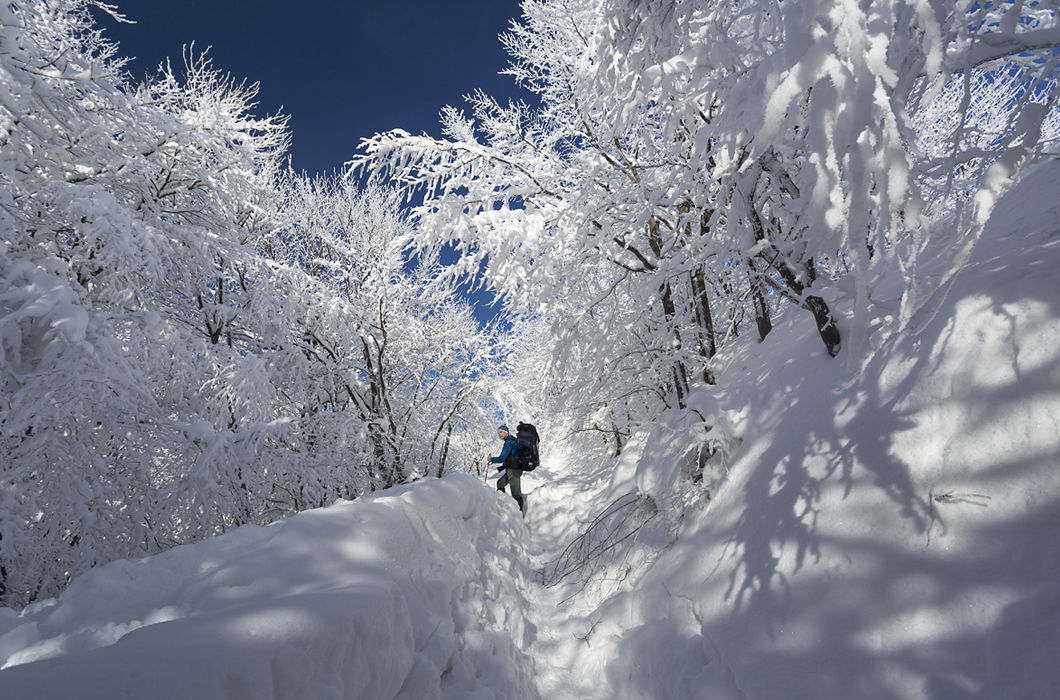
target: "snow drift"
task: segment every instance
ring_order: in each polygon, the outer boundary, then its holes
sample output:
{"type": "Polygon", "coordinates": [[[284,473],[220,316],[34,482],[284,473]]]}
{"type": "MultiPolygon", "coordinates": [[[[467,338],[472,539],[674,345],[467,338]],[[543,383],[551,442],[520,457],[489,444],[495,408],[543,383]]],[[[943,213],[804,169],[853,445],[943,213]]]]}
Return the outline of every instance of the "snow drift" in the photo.
{"type": "MultiPolygon", "coordinates": [[[[787,318],[761,345],[746,344],[728,355],[720,386],[695,398],[695,407],[727,433],[726,451],[708,463],[702,482],[718,485],[677,522],[656,521],[620,562],[601,575],[594,594],[572,601],[569,614],[551,634],[565,645],[565,672],[570,679],[605,678],[608,687],[567,697],[840,700],[978,698],[1024,700],[1055,698],[1060,679],[1060,545],[1060,305],[1056,272],[1060,265],[1060,163],[1040,165],[1001,201],[974,254],[946,290],[901,334],[888,330],[897,300],[877,299],[866,353],[848,360],[858,371],[851,375],[821,351],[802,319],[787,318]],[[627,562],[642,562],[631,574],[627,562]]],[[[638,440],[642,455],[627,455],[600,490],[596,506],[631,490],[647,491],[659,503],[696,487],[675,461],[697,438],[691,426],[671,421],[638,440]]],[[[570,501],[557,492],[548,499],[556,515],[570,501]]]]}
{"type": "Polygon", "coordinates": [[[140,560],[115,562],[80,577],[61,598],[32,605],[17,617],[11,610],[0,610],[0,684],[5,698],[215,698],[261,700],[268,698],[535,698],[532,663],[522,650],[533,632],[522,614],[526,604],[517,586],[523,579],[522,522],[511,501],[467,475],[453,475],[299,515],[267,527],[245,527],[213,539],[140,560]]]}

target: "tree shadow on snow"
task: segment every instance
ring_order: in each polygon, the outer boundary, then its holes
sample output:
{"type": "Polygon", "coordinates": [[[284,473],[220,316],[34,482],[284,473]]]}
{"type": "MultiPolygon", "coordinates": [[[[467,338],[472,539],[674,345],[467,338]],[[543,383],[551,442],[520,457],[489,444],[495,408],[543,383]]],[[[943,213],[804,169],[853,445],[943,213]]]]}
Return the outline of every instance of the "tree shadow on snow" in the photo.
{"type": "Polygon", "coordinates": [[[1057,481],[1043,478],[1060,463],[1060,440],[1043,441],[1040,426],[1023,426],[1038,436],[1035,448],[993,458],[992,465],[964,468],[958,461],[968,442],[1001,430],[1008,415],[1055,400],[1060,388],[1060,349],[1030,365],[999,368],[1015,379],[995,382],[977,366],[967,327],[954,329],[960,303],[977,305],[1013,325],[1006,350],[993,357],[1020,357],[1012,304],[1045,302],[1048,318],[1056,319],[1057,297],[1020,286],[1012,270],[1055,271],[1060,239],[1012,244],[1024,262],[989,258],[961,274],[979,284],[956,284],[927,328],[877,351],[853,387],[832,388],[822,376],[800,377],[782,367],[766,370],[765,385],[787,387],[770,433],[778,438],[760,453],[740,492],[742,514],[730,529],[724,556],[733,558],[722,593],[732,614],[703,623],[704,638],[715,637],[736,659],[733,671],[747,697],[995,699],[1046,700],[1060,681],[1060,550],[1054,540],[1060,529],[1060,493],[1051,490],[1057,481]],[[962,417],[945,437],[945,448],[937,460],[930,444],[920,454],[902,433],[928,434],[926,387],[962,417]],[[1044,489],[1019,506],[1000,505],[1011,487],[1038,483],[1044,489]],[[968,351],[967,374],[934,374],[943,356],[958,357],[968,351]],[[982,283],[999,270],[1007,270],[993,287],[982,283]],[[844,532],[842,517],[853,525],[844,532]]]}

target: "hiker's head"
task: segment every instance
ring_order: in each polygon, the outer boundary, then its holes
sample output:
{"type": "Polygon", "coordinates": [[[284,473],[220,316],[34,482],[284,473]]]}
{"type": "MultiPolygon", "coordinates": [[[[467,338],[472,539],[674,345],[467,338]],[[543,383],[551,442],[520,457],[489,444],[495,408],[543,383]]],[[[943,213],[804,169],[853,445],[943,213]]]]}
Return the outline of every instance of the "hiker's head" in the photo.
{"type": "Polygon", "coordinates": [[[505,424],[501,424],[498,429],[498,436],[502,439],[506,439],[509,434],[508,426],[505,424]]]}

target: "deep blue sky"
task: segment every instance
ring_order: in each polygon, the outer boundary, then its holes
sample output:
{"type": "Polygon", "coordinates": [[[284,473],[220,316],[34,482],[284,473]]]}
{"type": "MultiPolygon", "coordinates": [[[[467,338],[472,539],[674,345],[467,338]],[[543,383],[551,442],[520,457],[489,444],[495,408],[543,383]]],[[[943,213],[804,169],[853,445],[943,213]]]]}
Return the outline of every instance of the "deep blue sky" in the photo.
{"type": "Polygon", "coordinates": [[[298,0],[292,3],[263,0],[109,0],[136,25],[122,25],[104,16],[99,23],[109,38],[118,42],[123,56],[136,58],[128,68],[135,77],[142,78],[168,57],[179,67],[183,45],[195,42],[196,49],[210,48],[215,66],[241,79],[260,83],[259,109],[267,114],[281,110],[290,116],[293,167],[318,174],[339,169],[355,152],[361,138],[394,128],[439,135],[438,113],[445,104],[464,106],[462,96],[479,87],[499,98],[529,99],[510,77],[496,74],[509,63],[498,38],[521,13],[518,0],[298,0]]]}

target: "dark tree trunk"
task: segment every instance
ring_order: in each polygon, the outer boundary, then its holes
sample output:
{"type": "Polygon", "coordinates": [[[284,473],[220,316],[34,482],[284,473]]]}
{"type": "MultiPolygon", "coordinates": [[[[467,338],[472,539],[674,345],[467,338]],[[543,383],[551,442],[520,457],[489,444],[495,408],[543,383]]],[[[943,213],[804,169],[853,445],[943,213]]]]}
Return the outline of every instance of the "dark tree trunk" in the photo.
{"type": "Polygon", "coordinates": [[[759,335],[762,342],[772,330],[771,314],[769,308],[762,291],[762,286],[760,281],[755,275],[750,281],[753,306],[755,313],[755,318],[759,335]]]}
{"type": "Polygon", "coordinates": [[[444,472],[445,467],[449,450],[452,431],[452,425],[450,424],[447,429],[447,433],[443,445],[442,453],[436,475],[437,478],[441,478],[444,472]]]}
{"type": "MultiPolygon", "coordinates": [[[[8,591],[7,583],[8,579],[8,573],[6,567],[0,562],[0,600],[6,598],[8,591]]],[[[0,532],[0,540],[3,540],[3,534],[0,532]]]]}
{"type": "MultiPolygon", "coordinates": [[[[704,274],[702,268],[696,268],[690,275],[695,316],[700,329],[697,346],[699,353],[706,361],[715,355],[717,350],[712,317],[704,274]]],[[[714,384],[715,380],[709,368],[704,362],[703,381],[707,384],[714,384]]]]}
{"type": "MultiPolygon", "coordinates": [[[[768,250],[759,252],[756,257],[778,272],[782,280],[786,296],[798,305],[811,311],[815,319],[818,332],[830,356],[835,357],[840,349],[840,335],[834,318],[826,302],[820,296],[803,296],[808,285],[814,283],[815,271],[812,257],[805,261],[805,283],[773,244],[767,241],[764,225],[753,201],[748,196],[749,217],[755,241],[768,243],[768,250]]],[[[774,221],[770,225],[775,227],[779,225],[774,221]]]]}
{"type": "Polygon", "coordinates": [[[834,318],[826,302],[820,296],[810,295],[805,298],[805,304],[814,316],[819,334],[830,356],[835,358],[841,347],[841,338],[834,318]]]}
{"type": "MultiPolygon", "coordinates": [[[[661,286],[661,297],[665,320],[669,326],[673,327],[675,350],[679,352],[682,347],[682,341],[680,333],[675,324],[676,308],[673,299],[671,285],[667,282],[661,286]]],[[[687,370],[682,360],[676,360],[673,368],[675,392],[677,396],[679,408],[685,408],[685,398],[688,393],[688,383],[687,370]]]]}

